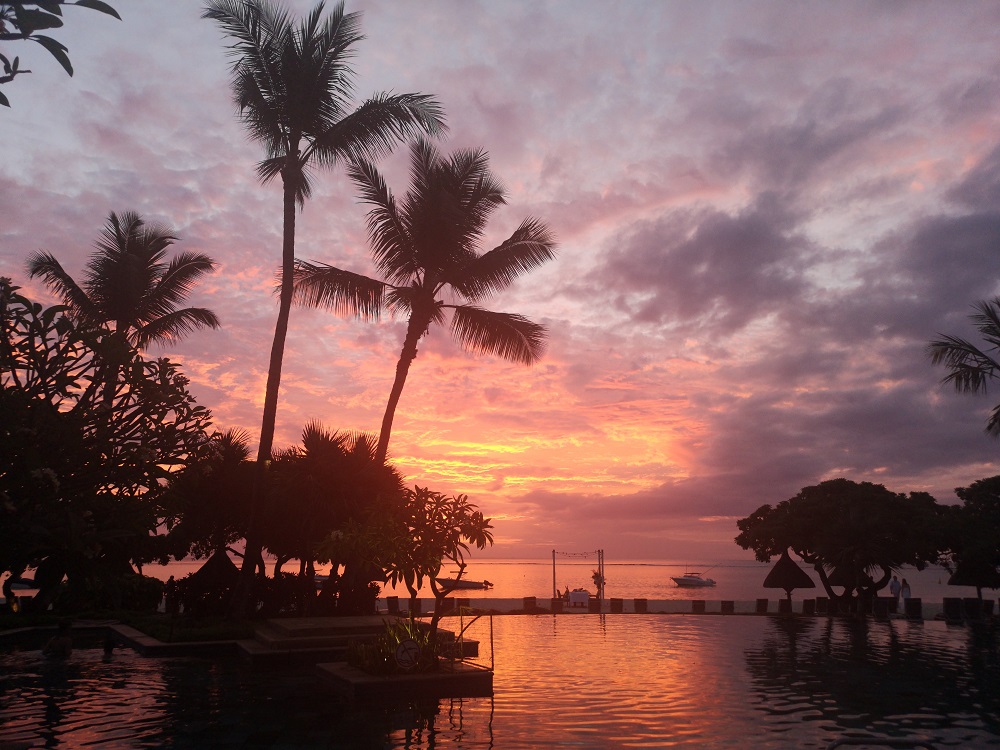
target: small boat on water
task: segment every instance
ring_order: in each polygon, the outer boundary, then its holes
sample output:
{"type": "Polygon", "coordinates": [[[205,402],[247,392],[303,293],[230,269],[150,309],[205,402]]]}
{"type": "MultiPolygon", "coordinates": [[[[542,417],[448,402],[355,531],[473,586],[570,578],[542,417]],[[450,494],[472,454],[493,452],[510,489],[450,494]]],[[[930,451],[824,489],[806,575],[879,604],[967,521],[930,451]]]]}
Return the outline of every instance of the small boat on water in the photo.
{"type": "Polygon", "coordinates": [[[443,587],[451,589],[473,589],[486,590],[492,588],[493,584],[487,580],[481,581],[476,581],[463,579],[445,578],[437,578],[436,582],[443,587]]]}
{"type": "Polygon", "coordinates": [[[704,578],[700,573],[692,572],[688,572],[681,576],[671,577],[679,587],[711,587],[716,585],[716,580],[709,578],[704,578]]]}

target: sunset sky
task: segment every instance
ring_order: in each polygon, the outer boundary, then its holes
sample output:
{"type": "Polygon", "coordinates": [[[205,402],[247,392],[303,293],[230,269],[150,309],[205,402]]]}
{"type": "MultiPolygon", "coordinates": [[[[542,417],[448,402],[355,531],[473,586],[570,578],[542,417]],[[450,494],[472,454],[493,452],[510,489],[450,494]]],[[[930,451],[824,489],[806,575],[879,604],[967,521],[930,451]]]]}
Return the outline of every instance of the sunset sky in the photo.
{"type": "MultiPolygon", "coordinates": [[[[733,545],[737,519],[819,481],[842,476],[956,501],[952,489],[1000,472],[1000,444],[984,434],[985,419],[1000,397],[960,395],[939,385],[944,369],[931,366],[924,347],[937,333],[969,333],[970,304],[1000,293],[1000,8],[997,2],[529,2],[368,0],[347,3],[362,12],[365,40],[356,48],[357,101],[379,91],[430,93],[442,102],[450,130],[440,149],[483,147],[510,200],[495,216],[484,249],[494,247],[528,215],[545,221],[559,240],[558,258],[523,278],[489,307],[525,315],[549,327],[548,352],[531,368],[467,354],[440,328],[423,341],[397,412],[389,455],[410,483],[468,496],[496,521],[496,557],[546,557],[551,551],[605,550],[607,559],[662,558],[708,562],[752,556],[733,545]]],[[[0,272],[50,302],[23,267],[29,252],[52,251],[77,278],[110,211],[132,210],[175,229],[178,249],[206,252],[220,264],[191,300],[216,310],[224,326],[160,350],[179,362],[219,428],[242,427],[257,436],[276,304],[272,291],[280,254],[281,188],[255,180],[260,147],[249,142],[231,104],[225,39],[195,0],[111,0],[123,21],[81,8],[66,8],[67,27],[52,34],[68,46],[76,72],[71,79],[37,44],[3,48],[33,71],[2,87],[13,107],[0,113],[0,272]]],[[[362,322],[295,308],[285,360],[275,445],[291,446],[311,418],[339,430],[378,430],[405,329],[403,321],[362,322]]],[[[316,191],[299,218],[297,256],[371,274],[363,207],[341,169],[316,174],[316,191]]],[[[381,165],[398,196],[408,187],[406,148],[381,165]]],[[[301,15],[314,3],[297,0],[287,5],[301,15]]]]}

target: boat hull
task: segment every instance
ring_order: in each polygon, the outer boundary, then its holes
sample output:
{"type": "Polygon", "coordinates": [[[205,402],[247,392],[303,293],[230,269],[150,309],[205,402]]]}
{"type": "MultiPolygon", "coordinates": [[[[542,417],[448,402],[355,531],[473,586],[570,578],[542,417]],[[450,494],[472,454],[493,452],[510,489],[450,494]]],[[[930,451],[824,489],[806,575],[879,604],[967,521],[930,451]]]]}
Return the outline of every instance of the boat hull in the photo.
{"type": "Polygon", "coordinates": [[[483,590],[491,588],[492,584],[487,581],[477,581],[453,579],[441,578],[435,579],[439,585],[451,589],[483,590]]]}
{"type": "Polygon", "coordinates": [[[716,585],[716,582],[712,579],[707,579],[686,576],[682,577],[672,577],[672,579],[679,587],[692,588],[712,587],[716,585]]]}

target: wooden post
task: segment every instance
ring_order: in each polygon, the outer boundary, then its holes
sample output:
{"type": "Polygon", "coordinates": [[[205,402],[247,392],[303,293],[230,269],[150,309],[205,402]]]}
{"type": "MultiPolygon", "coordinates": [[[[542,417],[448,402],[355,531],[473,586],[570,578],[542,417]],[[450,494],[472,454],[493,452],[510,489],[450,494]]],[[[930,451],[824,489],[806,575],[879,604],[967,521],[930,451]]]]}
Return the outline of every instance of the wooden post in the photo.
{"type": "Polygon", "coordinates": [[[557,599],[556,569],[556,552],[554,548],[552,551],[552,570],[553,584],[552,599],[557,599]]]}

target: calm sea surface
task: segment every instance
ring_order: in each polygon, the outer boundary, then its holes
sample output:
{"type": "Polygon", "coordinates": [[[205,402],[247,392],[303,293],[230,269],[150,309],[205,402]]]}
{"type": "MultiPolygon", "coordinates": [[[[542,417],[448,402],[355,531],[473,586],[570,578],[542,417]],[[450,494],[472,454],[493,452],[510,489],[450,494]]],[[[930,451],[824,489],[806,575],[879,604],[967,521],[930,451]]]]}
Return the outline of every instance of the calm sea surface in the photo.
{"type": "Polygon", "coordinates": [[[509,749],[555,747],[595,750],[606,748],[824,748],[835,738],[864,735],[919,738],[939,748],[1000,748],[1000,636],[994,627],[947,626],[942,622],[860,622],[837,618],[592,615],[501,616],[475,622],[471,635],[489,644],[492,621],[495,696],[352,708],[331,693],[310,668],[254,671],[238,660],[146,659],[124,650],[106,659],[99,649],[76,649],[67,664],[44,660],[34,643],[0,655],[0,747],[105,748],[483,748],[509,749]]]}
{"type": "MultiPolygon", "coordinates": [[[[746,601],[758,598],[783,599],[784,591],[763,588],[762,584],[773,564],[763,564],[752,561],[732,561],[691,565],[682,561],[647,560],[622,562],[605,561],[606,597],[615,598],[742,600],[746,601]],[[688,570],[694,570],[717,581],[716,587],[692,591],[678,587],[670,577],[684,574],[688,570]]],[[[507,599],[531,596],[546,599],[553,595],[553,560],[475,560],[469,560],[465,578],[478,581],[487,580],[495,585],[491,590],[468,592],[469,596],[507,599]]],[[[976,597],[974,587],[947,586],[948,572],[940,567],[928,567],[923,572],[905,568],[902,573],[911,585],[912,596],[921,598],[926,602],[940,602],[946,597],[976,597]]],[[[595,591],[591,573],[597,568],[596,559],[556,559],[555,587],[561,590],[583,588],[595,591]]],[[[161,568],[149,566],[143,572],[165,579],[169,574],[179,578],[198,569],[202,563],[198,561],[184,561],[161,568]]],[[[792,596],[796,600],[825,595],[821,588],[796,590],[792,596]]],[[[382,595],[408,596],[405,587],[385,586],[382,595]]],[[[432,597],[426,584],[419,595],[432,597]]],[[[442,575],[451,576],[455,571],[445,567],[442,575]]],[[[816,585],[821,586],[815,573],[808,570],[816,585]]],[[[996,596],[997,592],[987,590],[983,596],[996,596]]]]}

